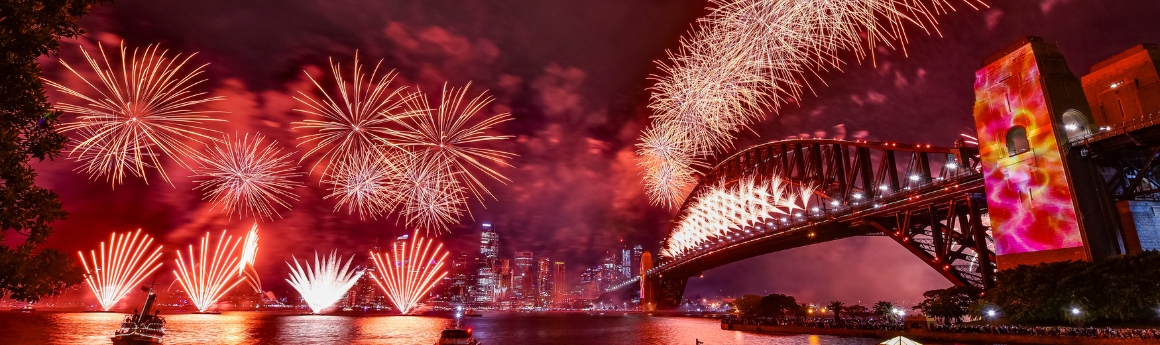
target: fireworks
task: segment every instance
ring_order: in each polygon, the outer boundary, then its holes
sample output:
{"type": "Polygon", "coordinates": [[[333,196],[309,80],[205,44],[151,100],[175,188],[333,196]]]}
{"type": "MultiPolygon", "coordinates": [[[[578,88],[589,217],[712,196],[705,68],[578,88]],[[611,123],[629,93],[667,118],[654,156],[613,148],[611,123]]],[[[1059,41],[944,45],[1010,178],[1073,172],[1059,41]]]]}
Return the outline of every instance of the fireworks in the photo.
{"type": "Polygon", "coordinates": [[[353,259],[354,255],[343,264],[337,254],[337,249],[328,256],[320,259],[316,251],[313,268],[307,261],[304,269],[294,258],[294,265],[287,264],[291,270],[291,276],[287,281],[300,293],[311,309],[313,313],[317,314],[337,303],[362,275],[362,271],[350,271],[350,264],[353,259]]]}
{"type": "Polygon", "coordinates": [[[254,288],[255,292],[261,293],[262,291],[260,278],[256,271],[255,265],[258,248],[258,232],[257,223],[255,223],[247,234],[243,243],[243,247],[238,269],[238,275],[244,275],[247,281],[254,288]]]}
{"type": "Polygon", "coordinates": [[[443,167],[440,160],[426,160],[419,156],[411,156],[407,158],[402,177],[395,185],[402,209],[400,213],[408,226],[414,226],[426,230],[429,235],[432,230],[447,230],[447,224],[457,222],[466,210],[466,191],[456,178],[454,170],[443,167]]]}
{"type": "Polygon", "coordinates": [[[157,246],[150,252],[149,248],[153,242],[150,236],[141,234],[141,229],[133,233],[111,234],[107,248],[105,242],[101,243],[99,256],[96,250],[90,252],[92,267],[86,262],[83,253],[78,252],[86,273],[85,280],[97,299],[103,310],[107,311],[129,292],[134,290],[140,282],[160,268],[161,246],[157,246]]]}
{"type": "Polygon", "coordinates": [[[444,167],[449,175],[457,179],[462,179],[462,183],[479,199],[483,193],[491,196],[490,192],[470,170],[477,170],[492,178],[501,181],[509,181],[502,174],[484,164],[484,160],[510,166],[506,161],[515,155],[509,152],[473,146],[480,143],[511,138],[511,136],[498,136],[486,135],[486,131],[499,124],[513,119],[506,113],[486,117],[475,123],[471,122],[472,118],[494,100],[485,95],[486,91],[463,104],[470,84],[461,89],[443,87],[438,108],[430,108],[426,96],[418,91],[406,104],[417,115],[401,122],[408,130],[403,133],[404,139],[401,145],[422,157],[424,164],[433,164],[444,167]]]}
{"type": "Polygon", "coordinates": [[[788,215],[797,210],[804,210],[812,196],[814,190],[813,186],[792,186],[778,178],[760,180],[754,177],[745,177],[730,186],[719,184],[699,194],[675,226],[662,251],[662,255],[673,257],[695,250],[715,239],[729,236],[748,227],[761,223],[775,214],[788,215]]]}
{"type": "Polygon", "coordinates": [[[317,81],[308,74],[308,78],[314,83],[323,97],[319,99],[300,92],[300,97],[294,97],[307,108],[294,110],[322,118],[310,119],[294,123],[296,129],[310,130],[315,132],[300,137],[300,145],[313,145],[302,158],[321,151],[322,155],[313,168],[326,161],[330,164],[324,173],[330,172],[336,164],[340,165],[353,161],[357,153],[374,151],[383,146],[392,147],[395,139],[401,134],[390,127],[401,119],[411,116],[410,111],[401,111],[407,98],[402,96],[406,87],[391,89],[390,84],[396,76],[393,71],[379,74],[379,64],[375,65],[368,77],[365,73],[356,53],[349,83],[342,76],[340,65],[331,61],[331,71],[335,79],[338,92],[333,96],[317,81]]]}
{"type": "MultiPolygon", "coordinates": [[[[701,19],[699,29],[681,41],[681,48],[665,63],[660,63],[649,107],[654,111],[652,127],[642,135],[638,161],[643,166],[646,190],[653,203],[674,207],[684,198],[696,166],[701,166],[716,153],[730,149],[735,133],[745,130],[750,124],[763,118],[763,114],[799,99],[810,86],[804,82],[821,70],[840,69],[844,62],[838,56],[849,51],[858,60],[873,56],[876,45],[905,50],[906,26],[915,26],[927,32],[936,31],[936,16],[954,9],[944,0],[714,0],[715,7],[707,17],[701,19]],[[673,154],[659,154],[656,145],[679,141],[682,147],[673,154]]],[[[963,0],[973,7],[975,0],[963,0]]]]}
{"type": "Polygon", "coordinates": [[[206,198],[211,199],[215,207],[222,206],[222,212],[228,212],[232,218],[233,213],[271,219],[275,216],[279,216],[278,207],[289,209],[288,200],[298,200],[292,189],[302,185],[292,179],[303,174],[296,172],[294,162],[290,159],[291,153],[282,154],[281,150],[272,142],[263,146],[264,138],[259,134],[251,141],[248,134],[241,137],[225,138],[222,143],[213,145],[206,156],[199,158],[202,168],[196,171],[196,176],[202,178],[197,188],[203,190],[206,198]]]}
{"type": "Polygon", "coordinates": [[[442,244],[437,245],[432,251],[433,240],[420,237],[417,230],[407,243],[395,242],[390,253],[370,253],[381,276],[377,277],[372,276],[402,314],[408,314],[435,284],[443,278],[448,273],[441,271],[447,253],[442,251],[442,244]]]}
{"type": "Polygon", "coordinates": [[[403,161],[412,159],[407,152],[395,151],[388,153],[375,150],[359,150],[354,153],[353,158],[342,164],[338,165],[324,181],[331,186],[331,193],[326,198],[336,198],[335,212],[346,205],[349,213],[357,212],[361,219],[370,218],[374,219],[383,214],[391,211],[400,201],[396,192],[396,188],[407,166],[403,161]]]}
{"type": "Polygon", "coordinates": [[[214,139],[207,135],[203,123],[210,121],[223,121],[207,116],[218,111],[194,110],[196,105],[225,99],[221,97],[209,97],[205,92],[195,92],[191,89],[205,80],[196,79],[203,73],[204,64],[187,72],[182,69],[194,54],[183,57],[179,54],[170,58],[154,44],[140,50],[135,48],[130,55],[128,49],[121,45],[119,66],[110,62],[101,46],[99,61],[82,48],[82,53],[100,81],[95,84],[63,60],[61,64],[81,79],[90,90],[76,90],[47,79],[45,83],[65,94],[80,98],[85,105],[58,102],[53,107],[64,112],[78,114],[77,121],[64,123],[60,129],[65,132],[76,131],[81,137],[70,151],[70,155],[76,155],[91,178],[104,177],[115,185],[120,184],[126,173],[146,179],[146,168],[156,169],[164,180],[170,182],[159,158],[163,155],[188,168],[182,157],[195,151],[186,143],[214,139]]]}
{"type": "Polygon", "coordinates": [[[223,229],[215,248],[210,253],[210,232],[203,237],[196,253],[192,244],[188,247],[188,264],[180,250],[176,251],[177,256],[175,262],[179,270],[174,272],[186,293],[199,312],[203,312],[234,287],[242,282],[246,278],[234,273],[241,261],[236,252],[238,245],[241,241],[234,241],[232,236],[227,236],[223,229]]]}

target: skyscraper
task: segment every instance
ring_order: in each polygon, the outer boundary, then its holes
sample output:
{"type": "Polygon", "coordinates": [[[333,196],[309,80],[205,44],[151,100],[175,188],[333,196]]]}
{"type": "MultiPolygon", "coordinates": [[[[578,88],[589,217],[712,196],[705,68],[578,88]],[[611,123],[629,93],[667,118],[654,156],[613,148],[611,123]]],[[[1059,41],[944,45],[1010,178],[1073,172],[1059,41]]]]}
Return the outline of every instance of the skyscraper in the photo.
{"type": "Polygon", "coordinates": [[[641,245],[637,245],[632,248],[631,271],[631,277],[636,277],[640,275],[641,261],[641,256],[643,253],[643,249],[641,245]]]}
{"type": "Polygon", "coordinates": [[[549,307],[552,301],[553,291],[552,270],[550,258],[545,257],[538,260],[537,298],[536,305],[538,307],[549,307]]]}
{"type": "Polygon", "coordinates": [[[513,297],[517,303],[516,306],[521,308],[534,304],[536,292],[534,289],[534,280],[533,269],[534,261],[533,252],[527,251],[522,252],[517,252],[515,257],[512,278],[512,287],[513,297]]]}
{"type": "Polygon", "coordinates": [[[622,248],[619,262],[620,264],[620,273],[623,277],[619,277],[618,281],[625,280],[632,277],[632,257],[631,250],[626,247],[622,248]]]}
{"type": "Polygon", "coordinates": [[[564,307],[566,298],[568,293],[566,279],[566,270],[564,262],[554,262],[552,270],[552,301],[551,306],[557,308],[564,307]]]}
{"type": "Polygon", "coordinates": [[[491,307],[496,300],[496,293],[498,289],[498,277],[496,263],[497,263],[499,248],[499,237],[492,227],[490,223],[483,223],[480,244],[480,257],[476,285],[473,291],[473,299],[476,307],[482,307],[486,308],[491,307]]]}

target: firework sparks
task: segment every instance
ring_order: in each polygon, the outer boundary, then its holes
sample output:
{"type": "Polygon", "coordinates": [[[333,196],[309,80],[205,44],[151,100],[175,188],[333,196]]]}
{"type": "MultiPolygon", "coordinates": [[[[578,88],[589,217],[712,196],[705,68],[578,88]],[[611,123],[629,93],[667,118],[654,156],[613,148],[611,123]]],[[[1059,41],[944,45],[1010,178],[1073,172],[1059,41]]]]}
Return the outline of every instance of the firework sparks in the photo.
{"type": "Polygon", "coordinates": [[[749,227],[761,223],[774,215],[788,215],[794,211],[804,209],[813,195],[814,188],[810,186],[795,187],[778,178],[760,179],[753,177],[745,177],[730,186],[719,184],[697,195],[678,222],[662,250],[662,256],[675,257],[702,247],[712,240],[730,236],[749,227]]]}
{"type": "Polygon", "coordinates": [[[69,153],[83,162],[83,169],[93,178],[104,177],[114,185],[121,184],[126,173],[145,179],[147,168],[156,169],[164,181],[171,183],[161,164],[161,156],[168,157],[184,167],[189,168],[182,158],[195,151],[186,143],[215,139],[204,133],[211,131],[203,127],[204,122],[223,121],[207,116],[220,111],[194,110],[196,105],[225,99],[221,97],[209,97],[205,92],[195,92],[191,89],[205,80],[196,79],[203,73],[204,64],[187,72],[182,69],[193,55],[169,57],[154,44],[140,50],[135,48],[130,55],[128,49],[121,45],[119,67],[110,62],[100,45],[100,62],[81,47],[81,51],[100,82],[95,84],[63,60],[59,62],[83,81],[92,90],[80,91],[46,79],[46,84],[65,94],[73,96],[83,101],[84,105],[59,102],[54,105],[54,109],[78,115],[77,121],[64,123],[61,127],[62,132],[77,131],[81,136],[69,153]]]}
{"type": "Polygon", "coordinates": [[[197,189],[203,190],[206,198],[210,199],[215,208],[219,206],[232,217],[235,213],[269,219],[280,215],[277,208],[291,209],[288,200],[298,200],[292,189],[303,185],[292,179],[303,175],[296,168],[290,153],[282,154],[282,150],[273,141],[263,146],[263,136],[259,134],[251,141],[248,134],[241,137],[227,137],[220,143],[215,143],[206,156],[200,157],[201,168],[196,170],[195,176],[203,179],[198,182],[197,189]]]}
{"type": "Polygon", "coordinates": [[[244,240],[242,252],[238,268],[238,275],[244,275],[247,281],[254,288],[255,292],[262,293],[262,290],[260,278],[256,271],[255,265],[258,248],[258,230],[257,223],[254,223],[251,229],[247,234],[244,240]]]}
{"type": "MultiPolygon", "coordinates": [[[[715,0],[709,16],[700,20],[699,28],[681,41],[681,48],[666,62],[659,63],[660,76],[656,76],[649,107],[654,111],[652,128],[641,136],[640,164],[646,168],[645,187],[654,204],[675,206],[690,189],[682,187],[692,178],[681,174],[689,174],[717,153],[731,148],[735,133],[745,130],[750,124],[763,118],[766,111],[776,112],[782,106],[801,98],[808,85],[805,80],[817,77],[820,70],[839,69],[844,63],[838,55],[849,51],[858,60],[873,56],[875,47],[880,45],[905,51],[907,26],[914,26],[928,32],[937,32],[936,16],[953,10],[947,0],[715,0]],[[658,141],[656,131],[670,131],[679,133],[684,146],[675,159],[673,155],[659,155],[649,147],[658,141]]],[[[974,8],[977,0],[963,0],[974,8]]]]}
{"type": "Polygon", "coordinates": [[[434,164],[444,167],[453,178],[459,179],[479,199],[483,193],[494,197],[491,193],[471,171],[477,170],[498,181],[505,182],[509,180],[497,171],[483,163],[489,161],[508,166],[506,160],[512,158],[514,154],[499,150],[476,147],[481,143],[512,138],[504,135],[495,136],[484,133],[496,125],[512,120],[509,113],[497,114],[472,123],[473,118],[492,102],[493,98],[485,96],[486,91],[463,103],[471,83],[461,89],[444,86],[438,108],[431,108],[422,92],[417,92],[407,101],[408,107],[417,115],[401,122],[407,129],[403,134],[401,145],[423,158],[423,164],[434,164]]]}
{"type": "Polygon", "coordinates": [[[299,97],[294,97],[307,108],[294,110],[322,119],[310,119],[294,123],[296,129],[314,131],[299,138],[299,145],[314,145],[304,154],[303,159],[318,152],[323,153],[312,169],[325,161],[329,162],[324,174],[330,172],[336,164],[340,166],[354,160],[357,153],[377,150],[383,146],[393,147],[394,140],[400,136],[399,132],[390,127],[400,120],[412,116],[412,112],[404,110],[403,105],[408,99],[404,95],[405,86],[393,89],[389,86],[397,75],[391,71],[379,75],[379,62],[367,76],[356,53],[351,74],[352,78],[349,82],[343,78],[340,65],[331,61],[331,70],[337,86],[337,94],[333,96],[317,81],[311,76],[306,74],[322,94],[322,98],[315,98],[301,92],[299,97]]]}
{"type": "Polygon", "coordinates": [[[140,229],[132,233],[112,234],[106,248],[106,242],[101,242],[99,255],[96,250],[90,251],[91,267],[82,252],[78,252],[86,273],[85,280],[97,299],[103,310],[107,311],[148,276],[161,267],[159,260],[162,249],[160,245],[150,251],[153,240],[150,236],[142,234],[140,229]]]}
{"type": "Polygon", "coordinates": [[[337,249],[327,257],[325,256],[320,259],[316,251],[315,255],[314,266],[310,266],[309,261],[305,262],[305,268],[294,258],[294,265],[287,264],[291,270],[291,276],[287,281],[298,291],[314,313],[317,314],[337,303],[356,282],[362,276],[363,272],[350,270],[350,264],[354,257],[354,254],[343,264],[337,254],[337,249]]]}
{"type": "Polygon", "coordinates": [[[402,314],[407,314],[415,307],[431,288],[448,273],[441,271],[448,252],[442,252],[442,243],[432,248],[433,240],[420,237],[417,230],[407,243],[395,242],[390,253],[370,253],[381,276],[372,276],[402,314]]]}
{"type": "Polygon", "coordinates": [[[336,199],[335,212],[345,206],[349,213],[358,213],[360,219],[375,219],[395,208],[399,201],[396,188],[407,166],[402,162],[413,159],[410,154],[400,151],[359,150],[352,155],[352,159],[337,166],[324,182],[330,185],[331,194],[325,197],[336,199]]]}
{"type": "Polygon", "coordinates": [[[197,252],[191,244],[188,249],[188,264],[180,250],[175,251],[178,257],[174,260],[179,269],[174,272],[182,287],[199,312],[203,312],[233,288],[242,282],[246,278],[234,273],[241,261],[236,254],[240,241],[236,241],[223,230],[215,247],[211,253],[209,247],[211,234],[207,233],[201,240],[197,252]]]}
{"type": "Polygon", "coordinates": [[[441,160],[425,160],[418,156],[411,156],[405,162],[403,174],[396,184],[397,193],[401,207],[401,216],[405,219],[408,226],[415,226],[419,229],[424,229],[429,235],[432,230],[439,231],[448,231],[448,224],[458,222],[466,210],[466,191],[455,177],[453,170],[441,166],[441,160]]]}

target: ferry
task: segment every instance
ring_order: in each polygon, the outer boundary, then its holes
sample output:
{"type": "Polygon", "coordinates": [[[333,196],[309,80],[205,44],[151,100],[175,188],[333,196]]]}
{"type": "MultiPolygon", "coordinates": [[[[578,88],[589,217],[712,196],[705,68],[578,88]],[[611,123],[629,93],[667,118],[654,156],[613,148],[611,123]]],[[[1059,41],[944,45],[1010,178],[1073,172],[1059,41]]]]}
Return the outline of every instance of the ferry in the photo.
{"type": "Polygon", "coordinates": [[[471,329],[457,329],[447,329],[442,331],[439,339],[434,345],[481,345],[483,344],[473,337],[471,329]]]}
{"type": "Polygon", "coordinates": [[[156,296],[152,291],[151,286],[144,306],[140,312],[126,316],[119,328],[115,332],[112,338],[113,345],[144,345],[163,344],[163,338],[166,332],[164,318],[159,316],[159,311],[156,311],[151,315],[156,296]]]}

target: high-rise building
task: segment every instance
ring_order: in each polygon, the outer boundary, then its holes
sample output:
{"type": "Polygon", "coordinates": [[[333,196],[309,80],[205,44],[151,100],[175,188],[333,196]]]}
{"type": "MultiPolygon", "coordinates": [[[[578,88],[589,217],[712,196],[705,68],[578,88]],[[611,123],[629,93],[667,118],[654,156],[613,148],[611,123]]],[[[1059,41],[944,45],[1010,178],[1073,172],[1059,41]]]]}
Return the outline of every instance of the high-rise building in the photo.
{"type": "Polygon", "coordinates": [[[600,294],[599,283],[601,272],[601,266],[589,267],[581,274],[580,281],[581,285],[580,286],[581,294],[582,298],[589,299],[598,297],[600,294]]]}
{"type": "Polygon", "coordinates": [[[497,304],[496,308],[509,309],[511,305],[512,295],[512,276],[511,259],[500,259],[498,263],[498,282],[499,286],[496,296],[496,300],[497,304]]]}
{"type": "Polygon", "coordinates": [[[514,264],[512,276],[512,294],[517,307],[524,307],[534,303],[536,295],[533,270],[534,262],[533,252],[527,251],[522,252],[517,252],[514,260],[514,264]]]}
{"type": "Polygon", "coordinates": [[[554,262],[552,269],[552,301],[551,306],[553,307],[560,308],[564,306],[568,291],[568,287],[566,281],[566,270],[564,262],[554,262]]]}
{"type": "Polygon", "coordinates": [[[453,305],[469,305],[472,301],[470,293],[472,291],[471,287],[476,281],[476,270],[472,267],[474,262],[469,260],[468,254],[459,254],[452,257],[449,273],[444,279],[441,299],[453,305]]]}
{"type": "Polygon", "coordinates": [[[619,262],[620,264],[620,272],[622,276],[619,280],[626,280],[632,276],[632,257],[631,250],[626,247],[622,248],[619,262]]]}
{"type": "MultiPolygon", "coordinates": [[[[365,273],[357,280],[356,284],[349,289],[343,299],[340,301],[339,306],[344,307],[371,309],[377,309],[388,305],[385,295],[372,277],[376,272],[377,267],[372,258],[368,257],[364,263],[355,267],[355,270],[363,270],[365,273]]],[[[375,252],[380,252],[381,250],[377,241],[370,249],[375,252]]]]}
{"type": "Polygon", "coordinates": [[[607,251],[600,272],[600,278],[598,281],[597,288],[602,292],[610,286],[614,284],[620,274],[619,265],[616,256],[616,254],[610,251],[607,251]]]}
{"type": "Polygon", "coordinates": [[[537,289],[538,291],[536,305],[538,307],[549,307],[551,303],[553,294],[552,268],[550,259],[545,257],[538,260],[538,270],[537,289]]]}
{"type": "Polygon", "coordinates": [[[636,277],[640,275],[641,260],[641,256],[643,253],[643,249],[641,245],[637,245],[632,248],[631,267],[631,277],[636,277]]]}
{"type": "Polygon", "coordinates": [[[483,223],[480,242],[480,257],[478,262],[476,284],[473,294],[473,300],[476,307],[489,308],[496,300],[496,295],[499,285],[499,279],[496,265],[497,263],[499,248],[499,237],[492,227],[490,223],[483,223]]]}

